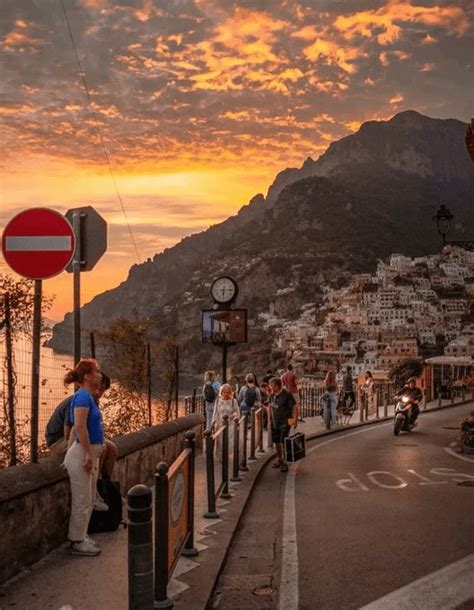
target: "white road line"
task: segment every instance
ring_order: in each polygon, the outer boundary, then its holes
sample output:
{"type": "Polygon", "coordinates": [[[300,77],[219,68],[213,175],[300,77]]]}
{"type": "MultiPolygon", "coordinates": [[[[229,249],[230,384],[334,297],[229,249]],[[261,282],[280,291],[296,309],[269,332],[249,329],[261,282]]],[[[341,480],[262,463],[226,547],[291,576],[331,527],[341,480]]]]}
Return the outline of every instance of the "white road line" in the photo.
{"type": "Polygon", "coordinates": [[[363,607],[359,610],[404,610],[408,609],[413,610],[421,609],[440,610],[452,610],[473,597],[474,593],[473,575],[474,571],[474,553],[464,558],[413,582],[363,607]]]}
{"type": "Polygon", "coordinates": [[[71,236],[7,236],[5,242],[5,250],[10,252],[33,251],[71,251],[71,236]]]}
{"type": "Polygon", "coordinates": [[[451,449],[446,447],[445,450],[447,453],[459,459],[472,463],[474,463],[474,459],[472,458],[467,457],[457,453],[451,449]]]}
{"type": "MultiPolygon", "coordinates": [[[[284,497],[281,574],[279,592],[279,610],[298,610],[299,602],[299,573],[295,505],[295,482],[297,470],[302,461],[297,463],[287,474],[284,497]]],[[[307,455],[326,445],[356,435],[380,429],[382,427],[391,426],[392,422],[374,427],[369,427],[339,436],[339,435],[322,442],[306,451],[307,455]]]]}

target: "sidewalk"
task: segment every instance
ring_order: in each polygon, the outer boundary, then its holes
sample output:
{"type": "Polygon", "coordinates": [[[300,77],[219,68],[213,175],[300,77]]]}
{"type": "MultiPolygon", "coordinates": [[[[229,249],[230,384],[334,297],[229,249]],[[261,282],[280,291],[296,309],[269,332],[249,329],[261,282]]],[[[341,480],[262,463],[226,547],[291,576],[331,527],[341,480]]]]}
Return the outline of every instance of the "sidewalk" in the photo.
{"type": "MultiPolygon", "coordinates": [[[[127,531],[122,528],[116,532],[96,535],[103,551],[99,557],[79,557],[69,555],[66,544],[52,552],[45,558],[2,586],[0,590],[0,610],[15,608],[33,610],[106,610],[111,609],[124,610],[128,609],[127,560],[127,531]]],[[[217,500],[217,510],[221,518],[210,520],[201,517],[207,509],[207,503],[204,456],[197,456],[196,463],[195,541],[200,554],[192,559],[181,557],[167,591],[177,609],[198,610],[205,608],[224,563],[229,546],[261,469],[274,457],[274,449],[267,449],[266,436],[264,432],[265,453],[256,453],[257,460],[248,462],[249,471],[240,473],[242,481],[238,483],[230,483],[231,500],[217,500]]],[[[317,416],[298,424],[298,430],[304,432],[309,439],[327,432],[321,418],[317,416]]],[[[350,425],[359,424],[359,412],[355,411],[350,425]]],[[[427,404],[427,411],[438,407],[438,402],[427,404]]],[[[388,417],[393,416],[393,405],[388,412],[388,417]]],[[[450,401],[443,401],[443,406],[451,406],[450,401]]],[[[374,413],[368,423],[376,421],[374,413]]],[[[382,417],[384,409],[379,409],[382,417]]]]}

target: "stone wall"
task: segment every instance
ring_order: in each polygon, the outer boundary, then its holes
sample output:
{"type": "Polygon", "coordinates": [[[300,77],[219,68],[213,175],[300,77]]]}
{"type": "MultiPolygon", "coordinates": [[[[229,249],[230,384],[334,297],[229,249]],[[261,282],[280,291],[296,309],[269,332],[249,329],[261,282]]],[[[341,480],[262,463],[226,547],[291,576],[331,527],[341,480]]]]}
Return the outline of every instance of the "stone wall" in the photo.
{"type": "MultiPolygon", "coordinates": [[[[28,464],[0,470],[0,534],[1,538],[0,569],[0,583],[15,575],[23,568],[37,561],[66,540],[70,501],[70,488],[67,473],[61,465],[62,458],[51,456],[35,464],[28,464]]],[[[140,483],[151,485],[156,466],[160,461],[173,462],[184,447],[184,436],[186,431],[191,429],[195,432],[198,452],[202,451],[203,416],[194,414],[157,426],[147,428],[139,432],[114,439],[118,447],[119,457],[113,478],[120,481],[123,496],[133,486],[140,483]]]]}

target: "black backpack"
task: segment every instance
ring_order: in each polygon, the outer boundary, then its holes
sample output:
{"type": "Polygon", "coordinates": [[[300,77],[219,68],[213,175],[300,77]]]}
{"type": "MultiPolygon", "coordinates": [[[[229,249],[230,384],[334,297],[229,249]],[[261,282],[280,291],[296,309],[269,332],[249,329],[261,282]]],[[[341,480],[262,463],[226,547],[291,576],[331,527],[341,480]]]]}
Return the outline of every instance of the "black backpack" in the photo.
{"type": "Polygon", "coordinates": [[[214,388],[211,383],[206,383],[204,387],[204,398],[206,402],[214,402],[216,398],[216,393],[214,388]]]}
{"type": "Polygon", "coordinates": [[[99,511],[93,510],[91,516],[88,528],[88,533],[98,533],[116,531],[122,522],[122,499],[119,482],[106,479],[97,479],[97,489],[101,496],[109,507],[109,511],[99,511]]]}
{"type": "Polygon", "coordinates": [[[256,388],[254,387],[248,387],[245,394],[244,399],[245,404],[249,407],[253,407],[256,401],[257,395],[256,388]]]}

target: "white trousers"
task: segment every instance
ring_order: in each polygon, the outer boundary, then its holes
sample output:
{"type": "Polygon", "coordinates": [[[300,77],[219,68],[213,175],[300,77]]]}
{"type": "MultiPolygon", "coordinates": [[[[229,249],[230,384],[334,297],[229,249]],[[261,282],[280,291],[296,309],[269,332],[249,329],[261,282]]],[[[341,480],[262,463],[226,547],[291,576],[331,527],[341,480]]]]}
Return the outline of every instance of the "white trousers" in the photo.
{"type": "Polygon", "coordinates": [[[99,457],[103,450],[103,445],[97,444],[91,445],[92,461],[93,463],[91,472],[87,472],[84,467],[85,452],[81,444],[75,441],[67,451],[64,462],[70,478],[71,490],[71,511],[69,523],[68,536],[69,540],[76,542],[83,541],[86,535],[90,518],[96,495],[96,487],[98,475],[99,461],[99,457]]]}

